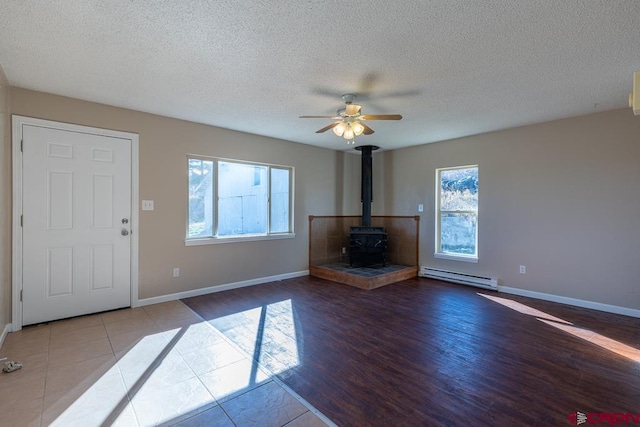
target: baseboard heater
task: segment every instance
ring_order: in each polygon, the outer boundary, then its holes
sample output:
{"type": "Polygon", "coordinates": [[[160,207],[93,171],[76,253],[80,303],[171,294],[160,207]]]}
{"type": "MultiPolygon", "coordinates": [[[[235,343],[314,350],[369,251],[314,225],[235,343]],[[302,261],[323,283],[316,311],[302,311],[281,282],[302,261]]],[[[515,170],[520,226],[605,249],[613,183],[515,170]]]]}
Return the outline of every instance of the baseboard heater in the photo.
{"type": "Polygon", "coordinates": [[[427,266],[420,266],[419,277],[427,277],[455,283],[479,287],[488,289],[497,290],[498,284],[498,279],[494,278],[484,277],[469,274],[450,271],[426,267],[427,266]]]}

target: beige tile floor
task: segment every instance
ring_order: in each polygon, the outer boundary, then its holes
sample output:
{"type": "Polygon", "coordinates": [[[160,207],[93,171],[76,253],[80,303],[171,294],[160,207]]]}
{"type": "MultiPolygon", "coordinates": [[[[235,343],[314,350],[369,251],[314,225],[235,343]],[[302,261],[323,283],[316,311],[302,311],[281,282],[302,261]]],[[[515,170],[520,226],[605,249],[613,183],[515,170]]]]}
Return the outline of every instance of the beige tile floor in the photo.
{"type": "Polygon", "coordinates": [[[23,369],[10,373],[0,373],[0,426],[169,426],[264,426],[311,427],[333,425],[329,420],[262,368],[218,331],[179,301],[92,315],[30,327],[8,335],[0,351],[0,356],[24,363],[23,369]]]}

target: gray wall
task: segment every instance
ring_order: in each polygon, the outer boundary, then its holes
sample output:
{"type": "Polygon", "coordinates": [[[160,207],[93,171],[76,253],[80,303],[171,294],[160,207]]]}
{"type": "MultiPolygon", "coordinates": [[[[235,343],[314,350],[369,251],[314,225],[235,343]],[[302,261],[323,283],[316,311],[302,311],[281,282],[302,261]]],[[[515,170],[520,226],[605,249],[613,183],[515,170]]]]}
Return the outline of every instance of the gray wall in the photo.
{"type": "Polygon", "coordinates": [[[155,201],[155,211],[140,211],[139,256],[139,298],[143,299],[219,285],[308,270],[308,215],[332,215],[342,211],[345,153],[188,122],[54,95],[15,88],[11,88],[11,113],[20,115],[130,132],[139,134],[140,154],[139,197],[155,201]],[[187,153],[278,164],[295,167],[295,239],[232,243],[186,247],[184,242],[187,213],[187,153]],[[180,278],[172,278],[172,267],[180,267],[180,278]]]}
{"type": "Polygon", "coordinates": [[[384,206],[374,206],[375,212],[396,215],[416,215],[418,202],[426,205],[421,221],[420,264],[497,277],[503,286],[640,310],[640,117],[634,117],[629,108],[517,128],[437,143],[380,153],[377,160],[382,163],[384,206]],[[479,262],[475,264],[434,258],[435,168],[479,164],[479,262]],[[519,275],[519,265],[525,265],[528,273],[519,275]]]}
{"type": "MultiPolygon", "coordinates": [[[[506,130],[444,142],[374,154],[373,215],[417,215],[417,203],[425,203],[421,224],[420,264],[499,277],[503,286],[636,309],[640,309],[640,295],[637,284],[640,276],[640,192],[637,187],[640,180],[640,119],[625,109],[506,130]],[[480,169],[479,262],[475,264],[433,258],[434,224],[435,168],[478,163],[480,169]],[[517,273],[520,264],[527,266],[527,275],[517,273]]],[[[23,89],[11,88],[0,84],[0,106],[9,103],[14,114],[132,132],[140,134],[140,198],[155,200],[156,211],[140,213],[139,297],[143,299],[240,281],[306,270],[308,251],[308,215],[360,214],[360,154],[344,153],[288,142],[23,89]],[[189,247],[184,246],[186,215],[186,153],[200,154],[289,165],[296,167],[295,239],[189,247]],[[181,267],[181,278],[171,278],[171,267],[181,267]]],[[[0,154],[0,203],[2,243],[0,257],[0,321],[10,322],[10,141],[5,113],[0,154]]]]}

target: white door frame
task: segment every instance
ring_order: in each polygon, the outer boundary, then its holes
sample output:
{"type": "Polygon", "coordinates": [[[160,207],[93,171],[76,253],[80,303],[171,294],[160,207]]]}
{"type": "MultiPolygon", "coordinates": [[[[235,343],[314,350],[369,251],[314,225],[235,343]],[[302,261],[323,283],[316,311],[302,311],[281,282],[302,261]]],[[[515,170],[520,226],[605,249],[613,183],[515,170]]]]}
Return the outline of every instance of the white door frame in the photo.
{"type": "Polygon", "coordinates": [[[23,208],[22,171],[22,155],[21,146],[24,125],[28,125],[67,131],[127,139],[131,140],[131,231],[131,281],[131,307],[139,306],[138,295],[138,212],[139,201],[138,196],[139,156],[139,138],[138,134],[64,123],[22,116],[12,115],[12,164],[13,168],[12,235],[12,331],[22,330],[22,305],[21,296],[23,276],[22,264],[23,260],[22,255],[23,245],[21,219],[23,208]]]}

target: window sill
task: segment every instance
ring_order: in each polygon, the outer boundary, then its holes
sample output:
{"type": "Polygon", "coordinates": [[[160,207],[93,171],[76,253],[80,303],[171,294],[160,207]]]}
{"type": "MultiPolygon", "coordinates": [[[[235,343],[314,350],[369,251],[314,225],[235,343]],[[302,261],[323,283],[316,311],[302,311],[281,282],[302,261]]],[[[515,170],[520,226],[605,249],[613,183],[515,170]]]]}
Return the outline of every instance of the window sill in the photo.
{"type": "Polygon", "coordinates": [[[271,240],[290,239],[295,237],[295,233],[289,233],[285,234],[261,235],[251,235],[239,237],[237,236],[232,237],[204,238],[194,238],[185,240],[185,246],[196,246],[217,244],[232,243],[255,241],[271,240]]]}
{"type": "Polygon", "coordinates": [[[434,253],[435,258],[452,260],[456,261],[460,261],[474,263],[478,263],[478,257],[474,256],[468,256],[452,254],[442,253],[434,253]]]}

